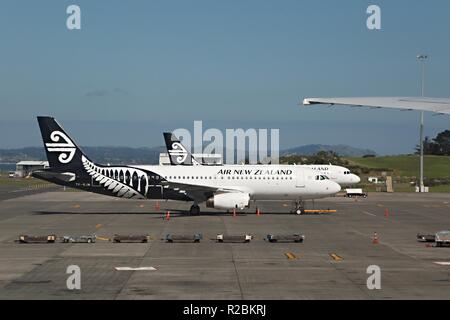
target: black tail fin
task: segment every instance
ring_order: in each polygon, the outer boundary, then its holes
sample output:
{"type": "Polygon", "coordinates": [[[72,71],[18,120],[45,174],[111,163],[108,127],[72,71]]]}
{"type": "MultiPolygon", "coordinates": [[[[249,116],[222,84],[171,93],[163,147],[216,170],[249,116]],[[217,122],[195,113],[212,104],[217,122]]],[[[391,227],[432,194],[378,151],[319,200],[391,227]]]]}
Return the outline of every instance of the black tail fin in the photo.
{"type": "Polygon", "coordinates": [[[176,136],[170,132],[164,132],[164,137],[170,161],[172,165],[201,165],[192,155],[182,144],[176,136]]]}
{"type": "Polygon", "coordinates": [[[81,150],[73,141],[56,121],[53,117],[44,117],[40,116],[37,117],[42,136],[43,141],[49,163],[51,169],[61,169],[65,170],[70,169],[74,169],[82,167],[82,159],[83,154],[81,150]]]}

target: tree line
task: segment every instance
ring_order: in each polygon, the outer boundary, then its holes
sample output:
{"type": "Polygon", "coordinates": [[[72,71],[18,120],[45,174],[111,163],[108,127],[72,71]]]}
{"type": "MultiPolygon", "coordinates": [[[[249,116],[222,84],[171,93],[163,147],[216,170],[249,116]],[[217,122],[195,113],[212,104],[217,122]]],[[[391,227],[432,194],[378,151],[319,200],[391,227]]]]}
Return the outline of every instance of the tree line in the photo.
{"type": "MultiPolygon", "coordinates": [[[[445,130],[437,135],[434,139],[430,139],[428,136],[424,138],[423,144],[424,150],[424,154],[429,155],[450,156],[450,130],[445,130]]],[[[420,154],[420,146],[416,146],[416,154],[420,154]]]]}

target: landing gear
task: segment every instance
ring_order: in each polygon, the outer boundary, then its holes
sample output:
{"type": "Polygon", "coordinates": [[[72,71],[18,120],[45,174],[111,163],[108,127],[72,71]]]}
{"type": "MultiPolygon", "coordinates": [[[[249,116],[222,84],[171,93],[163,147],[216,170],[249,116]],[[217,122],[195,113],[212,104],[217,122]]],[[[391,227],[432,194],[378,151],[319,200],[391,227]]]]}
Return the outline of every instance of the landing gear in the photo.
{"type": "Polygon", "coordinates": [[[298,215],[301,215],[305,213],[304,201],[302,200],[298,200],[293,202],[293,207],[291,211],[291,213],[294,213],[298,215]]]}
{"type": "Polygon", "coordinates": [[[199,215],[200,213],[200,209],[199,205],[194,203],[190,208],[189,212],[191,216],[192,215],[199,215]]]}

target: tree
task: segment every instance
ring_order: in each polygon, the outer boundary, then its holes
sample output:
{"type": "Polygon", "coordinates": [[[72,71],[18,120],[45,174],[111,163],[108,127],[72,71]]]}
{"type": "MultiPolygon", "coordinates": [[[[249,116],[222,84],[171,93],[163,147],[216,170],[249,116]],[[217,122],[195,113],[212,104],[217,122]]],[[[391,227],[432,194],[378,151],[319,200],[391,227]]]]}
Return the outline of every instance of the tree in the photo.
{"type": "Polygon", "coordinates": [[[339,157],[335,152],[329,151],[320,151],[313,155],[310,159],[311,164],[325,164],[334,163],[332,164],[340,163],[341,161],[339,157]]]}
{"type": "MultiPolygon", "coordinates": [[[[425,137],[423,142],[424,154],[429,155],[441,155],[450,156],[450,130],[446,130],[438,134],[437,137],[432,140],[431,141],[429,137],[425,137]]],[[[416,154],[420,154],[420,146],[416,146],[416,154]]]]}
{"type": "Polygon", "coordinates": [[[445,130],[437,135],[437,136],[434,140],[435,143],[437,148],[435,152],[440,155],[444,155],[449,156],[450,154],[450,130],[445,130]]]}

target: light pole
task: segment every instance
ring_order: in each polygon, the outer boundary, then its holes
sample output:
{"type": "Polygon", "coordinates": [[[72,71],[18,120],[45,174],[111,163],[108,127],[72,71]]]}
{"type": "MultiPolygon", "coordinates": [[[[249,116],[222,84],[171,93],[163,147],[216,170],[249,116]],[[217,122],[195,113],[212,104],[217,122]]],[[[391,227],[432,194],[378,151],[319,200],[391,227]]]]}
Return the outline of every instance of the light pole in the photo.
{"type": "MultiPolygon", "coordinates": [[[[420,179],[419,192],[423,192],[425,191],[424,184],[424,150],[423,139],[424,117],[424,111],[421,111],[420,120],[420,179]]],[[[421,88],[421,96],[424,97],[425,95],[425,62],[428,58],[428,55],[422,54],[418,54],[417,58],[421,64],[422,69],[421,88]]]]}

